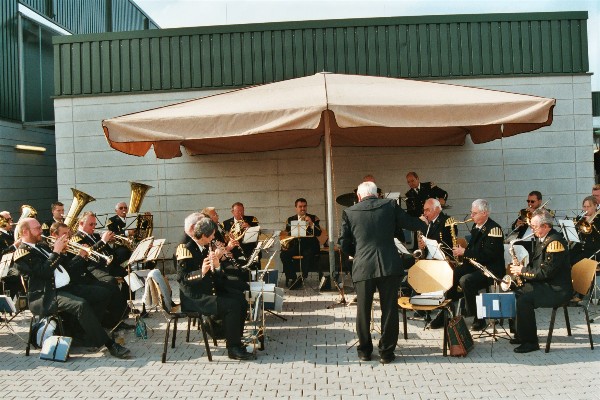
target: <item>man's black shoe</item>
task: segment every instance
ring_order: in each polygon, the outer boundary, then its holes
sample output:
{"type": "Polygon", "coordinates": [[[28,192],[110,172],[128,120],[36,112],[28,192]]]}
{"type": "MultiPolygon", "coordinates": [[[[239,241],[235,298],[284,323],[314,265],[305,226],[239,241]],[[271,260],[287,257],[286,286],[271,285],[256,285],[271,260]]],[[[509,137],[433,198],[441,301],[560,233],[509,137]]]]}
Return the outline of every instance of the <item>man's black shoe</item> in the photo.
{"type": "Polygon", "coordinates": [[[485,329],[487,325],[487,323],[482,319],[475,319],[472,325],[471,326],[471,331],[481,331],[485,329]]]}
{"type": "Polygon", "coordinates": [[[515,348],[514,351],[516,353],[527,353],[539,350],[540,348],[538,343],[534,343],[526,342],[515,348]]]}
{"type": "Polygon", "coordinates": [[[395,355],[393,354],[389,355],[383,356],[380,357],[380,363],[383,364],[388,364],[394,361],[395,359],[395,355]]]}
{"type": "Polygon", "coordinates": [[[371,354],[358,354],[358,357],[360,361],[371,361],[371,354]]]}
{"type": "Polygon", "coordinates": [[[119,358],[124,359],[122,358],[127,358],[130,352],[130,350],[119,344],[115,342],[110,346],[108,348],[109,353],[113,356],[119,358]]]}
{"type": "Polygon", "coordinates": [[[239,360],[251,360],[255,359],[255,358],[254,354],[247,352],[247,350],[243,347],[236,347],[232,348],[228,348],[228,356],[230,359],[239,360]]]}
{"type": "Polygon", "coordinates": [[[515,338],[510,339],[509,342],[511,344],[515,345],[519,345],[523,344],[520,339],[519,339],[515,337],[515,338]]]}
{"type": "Polygon", "coordinates": [[[444,324],[444,311],[440,311],[437,315],[431,322],[428,326],[432,329],[438,329],[443,328],[444,324]]]}

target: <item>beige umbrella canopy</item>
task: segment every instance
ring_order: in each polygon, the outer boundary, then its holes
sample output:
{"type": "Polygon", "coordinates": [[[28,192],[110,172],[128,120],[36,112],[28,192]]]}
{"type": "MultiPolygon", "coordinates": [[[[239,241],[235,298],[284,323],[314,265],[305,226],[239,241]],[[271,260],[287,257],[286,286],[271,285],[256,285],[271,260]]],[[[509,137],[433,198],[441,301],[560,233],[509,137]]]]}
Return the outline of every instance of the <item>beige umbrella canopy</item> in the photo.
{"type": "Polygon", "coordinates": [[[333,247],[333,198],[331,160],[331,146],[412,146],[463,145],[468,133],[474,143],[482,143],[551,125],[554,99],[455,85],[381,77],[319,73],[315,75],[247,88],[109,119],[102,121],[105,135],[111,147],[127,154],[144,156],[153,145],[157,158],[174,158],[182,155],[181,146],[191,155],[225,153],[252,152],[318,146],[324,136],[326,176],[327,214],[331,269],[335,265],[333,247]]]}
{"type": "Polygon", "coordinates": [[[330,129],[332,146],[409,146],[462,145],[468,133],[474,143],[482,143],[528,131],[551,124],[554,99],[455,85],[380,77],[321,73],[311,76],[247,88],[105,120],[103,126],[106,137],[111,147],[128,154],[144,156],[152,145],[158,158],[170,158],[181,156],[181,145],[192,155],[204,154],[250,152],[318,146],[328,127],[330,129]]]}

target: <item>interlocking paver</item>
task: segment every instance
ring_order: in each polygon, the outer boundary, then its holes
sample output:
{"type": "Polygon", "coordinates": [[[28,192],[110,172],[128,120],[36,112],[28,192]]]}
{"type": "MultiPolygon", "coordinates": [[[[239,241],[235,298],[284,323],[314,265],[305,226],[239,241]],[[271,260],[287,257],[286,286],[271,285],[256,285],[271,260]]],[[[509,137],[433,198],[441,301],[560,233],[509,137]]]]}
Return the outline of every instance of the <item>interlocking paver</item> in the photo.
{"type": "MultiPolygon", "coordinates": [[[[243,362],[228,360],[223,342],[211,347],[214,362],[208,362],[199,331],[192,328],[190,343],[185,343],[185,323],[179,323],[176,349],[169,348],[167,364],[160,363],[166,319],[154,311],[146,321],[151,329],[147,340],[138,339],[130,332],[125,333],[126,344],[131,350],[134,358],[127,360],[114,359],[103,352],[90,352],[83,348],[74,348],[71,359],[65,364],[39,360],[37,349],[28,357],[24,356],[24,341],[28,326],[28,313],[18,316],[11,324],[16,334],[0,328],[0,399],[34,399],[51,397],[97,399],[197,398],[210,399],[294,399],[303,398],[347,400],[352,399],[499,399],[600,399],[600,386],[597,382],[600,369],[600,351],[590,351],[583,315],[570,310],[573,337],[567,337],[562,315],[557,316],[551,351],[546,355],[542,350],[522,356],[512,352],[513,346],[501,338],[492,345],[492,339],[477,339],[474,350],[465,358],[442,358],[442,333],[438,330],[423,330],[423,321],[409,321],[407,341],[400,334],[395,363],[380,366],[376,350],[372,362],[361,362],[357,359],[355,345],[355,306],[326,307],[336,302],[337,294],[333,292],[317,293],[309,289],[303,291],[287,291],[283,314],[287,322],[267,315],[267,341],[265,351],[259,352],[257,361],[243,362]]],[[[549,310],[536,310],[540,339],[544,342],[549,320],[549,310]]],[[[594,339],[598,345],[598,322],[592,324],[594,339]]],[[[375,327],[379,326],[379,306],[375,304],[375,327]]],[[[353,293],[346,293],[347,301],[354,298],[353,293]]],[[[380,335],[374,332],[375,348],[380,335]]]]}

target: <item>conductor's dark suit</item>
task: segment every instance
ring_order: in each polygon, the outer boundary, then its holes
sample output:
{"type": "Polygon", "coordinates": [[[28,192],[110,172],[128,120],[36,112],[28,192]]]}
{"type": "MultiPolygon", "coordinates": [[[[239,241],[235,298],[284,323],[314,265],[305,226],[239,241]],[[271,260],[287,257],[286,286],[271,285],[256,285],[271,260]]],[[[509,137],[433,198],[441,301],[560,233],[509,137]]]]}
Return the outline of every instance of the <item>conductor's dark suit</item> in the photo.
{"type": "Polygon", "coordinates": [[[380,292],[382,335],[379,344],[379,352],[382,359],[392,359],[399,332],[399,322],[397,302],[400,283],[403,274],[402,261],[394,242],[395,235],[399,229],[423,230],[427,227],[423,222],[406,214],[393,199],[379,199],[374,196],[365,199],[343,211],[341,234],[338,242],[343,252],[353,257],[352,278],[356,288],[358,304],[357,313],[357,332],[359,341],[358,350],[359,356],[372,354],[373,346],[370,331],[371,310],[375,289],[380,292]]]}

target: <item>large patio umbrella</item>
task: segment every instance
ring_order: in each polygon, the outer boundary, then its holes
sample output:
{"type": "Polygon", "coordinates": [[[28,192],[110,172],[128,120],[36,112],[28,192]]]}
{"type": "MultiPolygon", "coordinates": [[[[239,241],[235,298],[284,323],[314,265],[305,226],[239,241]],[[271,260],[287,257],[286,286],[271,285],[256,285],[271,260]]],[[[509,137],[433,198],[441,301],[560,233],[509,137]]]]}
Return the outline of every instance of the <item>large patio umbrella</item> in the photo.
{"type": "Polygon", "coordinates": [[[152,146],[158,158],[174,158],[182,155],[181,146],[191,155],[264,151],[318,146],[324,137],[326,168],[327,217],[330,251],[330,267],[334,267],[333,234],[333,197],[331,155],[331,146],[411,146],[464,145],[467,133],[475,144],[534,130],[551,124],[554,99],[448,84],[381,77],[319,73],[311,76],[251,87],[104,120],[103,129],[109,144],[112,148],[131,155],[144,156],[152,146]]]}

